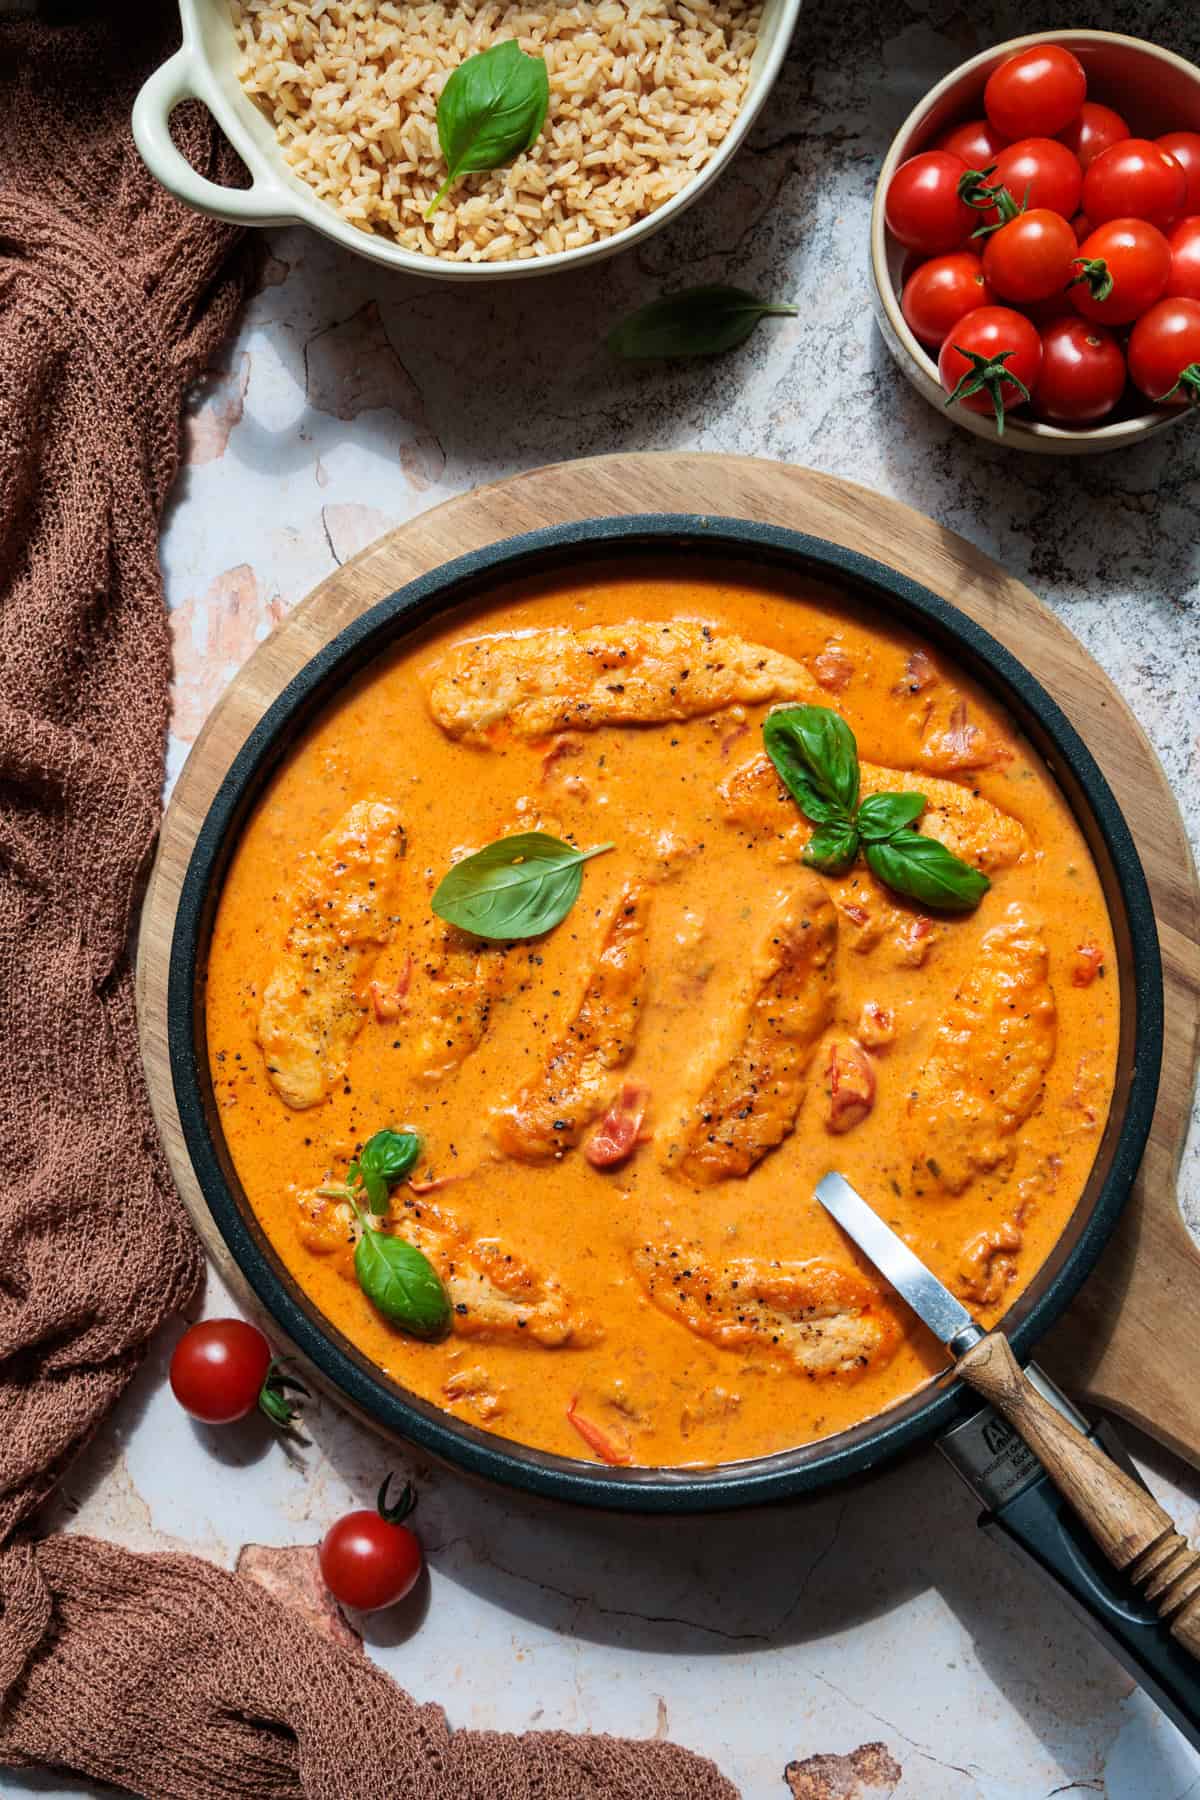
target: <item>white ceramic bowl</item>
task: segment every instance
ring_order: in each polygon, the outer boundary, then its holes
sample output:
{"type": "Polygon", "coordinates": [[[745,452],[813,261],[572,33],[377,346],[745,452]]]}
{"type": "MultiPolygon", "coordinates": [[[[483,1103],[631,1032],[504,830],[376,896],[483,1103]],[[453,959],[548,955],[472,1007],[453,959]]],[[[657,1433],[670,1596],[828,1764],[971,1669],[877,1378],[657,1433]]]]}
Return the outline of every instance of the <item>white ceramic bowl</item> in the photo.
{"type": "MultiPolygon", "coordinates": [[[[1142,40],[1096,30],[1068,30],[1033,34],[1005,42],[978,55],[951,72],[913,110],[891,144],[877,183],[871,223],[871,268],[874,305],[881,332],[906,377],[929,402],[944,411],[946,397],[938,379],[936,360],[910,330],[899,306],[906,252],[886,231],[883,200],[895,170],[952,125],[983,114],[982,93],[989,75],[1000,63],[1031,45],[1052,42],[1070,49],[1086,67],[1090,96],[1116,107],[1136,134],[1154,137],[1170,129],[1200,130],[1200,69],[1172,52],[1142,40]]],[[[954,421],[970,431],[1013,448],[1052,454],[1088,454],[1126,447],[1187,417],[1191,409],[1147,407],[1093,427],[1073,430],[1009,414],[1002,439],[993,419],[955,407],[954,421]]]]}
{"type": "Polygon", "coordinates": [[[236,76],[237,46],[227,0],[180,0],[183,47],[150,76],[137,97],[131,123],[139,152],[157,179],[181,200],[203,212],[231,222],[259,226],[304,223],[348,249],[378,263],[416,275],[454,281],[513,279],[542,275],[601,260],[651,235],[688,207],[718,175],[744,139],[776,79],[803,0],[765,0],[759,42],[752,62],[746,98],[731,130],[707,164],[684,189],[655,212],[610,237],[582,247],[523,260],[467,264],[407,251],[387,238],[362,231],[347,223],[288,168],[271,124],[244,91],[236,76]],[[208,108],[252,174],[252,185],[246,190],[225,189],[197,174],[174,145],[167,126],[172,109],[188,98],[197,98],[208,108]]]}

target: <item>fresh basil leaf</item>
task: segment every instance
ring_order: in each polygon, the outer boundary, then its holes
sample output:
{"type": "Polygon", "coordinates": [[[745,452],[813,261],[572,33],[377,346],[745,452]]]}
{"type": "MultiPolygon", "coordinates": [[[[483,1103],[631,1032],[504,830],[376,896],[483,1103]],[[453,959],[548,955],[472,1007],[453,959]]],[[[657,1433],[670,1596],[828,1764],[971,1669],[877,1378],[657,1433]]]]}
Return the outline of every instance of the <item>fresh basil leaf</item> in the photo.
{"type": "Polygon", "coordinates": [[[863,839],[869,842],[882,841],[915,824],[925,809],[926,803],[925,796],[914,792],[871,794],[862,803],[858,812],[856,822],[863,839]]]}
{"type": "Polygon", "coordinates": [[[734,286],[711,285],[695,287],[651,302],[626,317],[607,335],[607,346],[612,353],[628,360],[668,359],[719,354],[743,344],[763,316],[795,316],[796,306],[764,301],[734,286]]]}
{"type": "Polygon", "coordinates": [[[773,711],[763,724],[764,748],[784,784],[808,819],[818,824],[850,824],[858,798],[859,768],[855,739],[848,725],[834,710],[816,706],[799,706],[773,711]]]}
{"type": "Polygon", "coordinates": [[[450,1322],[450,1303],[441,1280],[425,1255],[404,1239],[367,1227],[363,1230],[354,1255],[355,1272],[361,1290],[388,1322],[420,1338],[434,1338],[443,1334],[450,1322]]]}
{"type": "Polygon", "coordinates": [[[988,877],[958,858],[936,839],[911,832],[903,832],[885,841],[865,844],[865,855],[869,868],[886,885],[928,907],[948,911],[967,911],[976,907],[991,885],[988,877]]]}
{"type": "Polygon", "coordinates": [[[430,218],[453,183],[463,174],[494,169],[531,147],[543,129],[549,102],[549,82],[545,60],[524,54],[515,40],[507,40],[464,60],[445,83],[437,107],[437,126],[440,145],[448,167],[448,175],[424,215],[430,218]]]}
{"type": "Polygon", "coordinates": [[[537,937],[560,923],[580,894],[583,862],[614,848],[610,842],[585,851],[543,832],[530,832],[503,838],[453,866],[436,889],[431,904],[435,915],[482,938],[499,941],[537,937]]]}
{"type": "Polygon", "coordinates": [[[376,1216],[385,1216],[389,1209],[389,1189],[387,1180],[375,1170],[361,1163],[359,1169],[359,1176],[371,1213],[376,1216]]]}
{"type": "Polygon", "coordinates": [[[399,1132],[389,1129],[383,1129],[373,1135],[364,1147],[359,1160],[363,1170],[372,1170],[390,1184],[400,1180],[410,1172],[418,1159],[422,1141],[414,1132],[399,1132]]]}
{"type": "Polygon", "coordinates": [[[803,861],[823,873],[836,876],[845,873],[853,863],[859,851],[859,835],[855,825],[838,824],[819,825],[803,852],[803,861]]]}

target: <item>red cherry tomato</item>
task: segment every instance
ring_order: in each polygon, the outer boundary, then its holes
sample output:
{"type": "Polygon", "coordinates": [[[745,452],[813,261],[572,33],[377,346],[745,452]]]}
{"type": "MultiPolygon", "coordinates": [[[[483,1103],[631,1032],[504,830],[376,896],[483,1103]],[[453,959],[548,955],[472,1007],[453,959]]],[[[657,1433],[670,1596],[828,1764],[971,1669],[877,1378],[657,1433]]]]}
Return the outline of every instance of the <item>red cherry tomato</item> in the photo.
{"type": "Polygon", "coordinates": [[[1058,213],[1042,208],[1018,214],[987,239],[983,259],[984,276],[992,291],[1002,299],[1025,304],[1049,299],[1056,294],[1064,293],[1075,272],[1073,262],[1079,248],[1071,225],[1058,213]]]}
{"type": "Polygon", "coordinates": [[[1129,340],[1128,355],[1130,377],[1141,392],[1158,403],[1180,405],[1200,403],[1200,301],[1184,298],[1172,298],[1160,301],[1137,321],[1129,340]]]}
{"type": "Polygon", "coordinates": [[[932,148],[943,150],[960,158],[969,169],[983,170],[991,166],[1008,140],[1000,135],[987,119],[975,119],[955,127],[937,139],[932,148]]]}
{"type": "Polygon", "coordinates": [[[901,299],[903,315],[916,336],[927,346],[938,348],[954,325],[969,312],[982,305],[991,305],[993,296],[984,278],[982,260],[970,251],[960,251],[929,260],[918,267],[905,284],[901,299]]]}
{"type": "Polygon", "coordinates": [[[1084,171],[1100,153],[1131,136],[1129,127],[1121,115],[1109,107],[1093,101],[1086,101],[1076,119],[1059,136],[1060,141],[1074,154],[1084,171]]]}
{"type": "Polygon", "coordinates": [[[1188,131],[1171,131],[1156,139],[1158,146],[1169,153],[1183,169],[1187,186],[1184,210],[1189,214],[1200,213],[1200,133],[1188,131]]]}
{"type": "Polygon", "coordinates": [[[423,1556],[419,1540],[401,1521],[411,1513],[416,1499],[411,1486],[406,1486],[400,1500],[389,1509],[386,1498],[391,1476],[381,1486],[375,1510],[361,1509],[349,1513],[335,1523],[324,1536],[319,1549],[319,1562],[323,1580],[338,1602],[361,1611],[374,1611],[395,1604],[412,1590],[421,1571],[423,1556]]]}
{"type": "Polygon", "coordinates": [[[1171,267],[1163,297],[1183,297],[1200,300],[1200,216],[1189,216],[1178,223],[1168,238],[1171,255],[1171,267]]]}
{"type": "Polygon", "coordinates": [[[1028,135],[1052,136],[1066,129],[1078,115],[1086,98],[1087,80],[1082,64],[1067,50],[1052,44],[1033,46],[1010,59],[994,71],[986,83],[984,101],[987,117],[997,131],[1012,140],[1028,135]]]}
{"type": "Polygon", "coordinates": [[[1095,226],[1117,218],[1141,218],[1165,230],[1185,212],[1187,177],[1175,158],[1150,140],[1129,138],[1098,155],[1084,177],[1082,207],[1095,226]]]}
{"type": "Polygon", "coordinates": [[[1069,290],[1074,306],[1085,317],[1110,326],[1128,324],[1149,308],[1163,294],[1171,268],[1171,251],[1166,238],[1156,227],[1138,218],[1114,220],[1099,226],[1081,243],[1075,265],[1079,275],[1069,290]]]}
{"type": "Polygon", "coordinates": [[[267,1339],[256,1327],[240,1319],[206,1320],[190,1327],[177,1344],[171,1360],[168,1379],[177,1400],[192,1417],[211,1424],[224,1424],[242,1418],[255,1408],[271,1367],[272,1355],[267,1339]]]}
{"type": "Polygon", "coordinates": [[[1032,323],[1021,314],[1007,307],[980,307],[960,321],[944,342],[939,359],[939,380],[951,401],[975,413],[995,415],[999,432],[1003,432],[1006,413],[1026,403],[1018,381],[1031,393],[1036,383],[1042,356],[1040,335],[1032,323]]]}
{"type": "Polygon", "coordinates": [[[1019,141],[1002,150],[996,161],[995,173],[988,178],[991,185],[1003,185],[1017,205],[1030,209],[1047,208],[1070,219],[1079,208],[1083,176],[1078,160],[1065,145],[1049,137],[1030,137],[1019,141]]]}
{"type": "Polygon", "coordinates": [[[977,215],[959,196],[959,183],[968,168],[960,159],[942,150],[920,153],[900,166],[890,182],[885,207],[887,227],[902,245],[931,256],[955,250],[963,244],[977,223],[977,215]]]}
{"type": "Polygon", "coordinates": [[[1052,322],[1042,330],[1042,362],[1034,393],[1034,408],[1040,417],[1059,424],[1086,425],[1102,419],[1114,408],[1123,393],[1126,381],[1125,359],[1114,335],[1103,327],[1071,315],[1052,322]]]}

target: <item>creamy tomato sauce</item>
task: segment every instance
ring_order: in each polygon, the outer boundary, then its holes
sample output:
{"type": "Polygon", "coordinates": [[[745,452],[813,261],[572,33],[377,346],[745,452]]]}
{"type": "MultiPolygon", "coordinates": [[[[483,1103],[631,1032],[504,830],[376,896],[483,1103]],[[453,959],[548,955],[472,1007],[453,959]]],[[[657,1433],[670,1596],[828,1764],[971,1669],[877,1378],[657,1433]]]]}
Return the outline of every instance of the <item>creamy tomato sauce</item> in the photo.
{"type": "Polygon", "coordinates": [[[838,1167],[984,1321],[998,1319],[1046,1259],[1085,1186],[1105,1122],[1115,1069],[1120,1009],[1112,936],[1097,874],[1064,797],[1009,719],[940,654],[830,591],[714,573],[701,582],[653,562],[643,570],[523,586],[406,644],[346,689],[290,755],[245,826],[221,896],[207,969],[207,1042],[221,1122],[238,1175],[272,1245],[319,1310],[395,1381],[496,1434],[572,1457],[700,1466],[770,1453],[828,1435],[888,1407],[945,1367],[942,1352],[877,1280],[811,1196],[818,1178],[838,1167]],[[854,729],[867,787],[904,788],[889,771],[955,783],[958,799],[1000,809],[958,824],[960,853],[987,869],[993,886],[973,913],[930,913],[876,886],[861,866],[841,879],[814,876],[797,861],[811,828],[756,763],[769,702],[730,702],[685,721],[522,734],[503,723],[455,736],[432,716],[430,697],[454,647],[507,632],[699,621],[803,665],[810,701],[837,709],[854,729]],[[402,824],[406,851],[378,938],[356,966],[343,1069],[313,1104],[289,1105],[268,1073],[260,1014],[313,850],[362,802],[402,824]],[[434,1265],[446,1231],[474,1268],[533,1270],[531,1293],[552,1291],[558,1324],[536,1335],[462,1308],[444,1341],[423,1343],[386,1324],[354,1281],[351,1231],[316,1190],[344,1180],[348,1158],[381,1126],[416,1130],[423,1145],[413,1184],[393,1191],[390,1227],[403,1236],[432,1205],[434,1265]],[[631,889],[644,925],[635,1024],[605,1094],[641,1118],[626,1161],[590,1161],[591,1117],[561,1154],[519,1161],[500,1117],[562,1042],[631,889]],[[830,953],[803,1028],[816,1032],[781,1139],[741,1174],[687,1146],[682,1125],[719,1088],[763,983],[774,923],[790,911],[790,929],[819,925],[830,953]],[[560,926],[531,943],[455,951],[467,972],[486,954],[465,1026],[431,929],[430,893],[454,860],[507,833],[537,826],[581,845],[616,845],[585,867],[581,897],[560,926]],[[1010,999],[985,985],[1017,969],[1010,999]],[[1024,1057],[999,1119],[1000,1089],[1024,1057]],[[749,1284],[752,1329],[738,1319],[749,1284]]]}

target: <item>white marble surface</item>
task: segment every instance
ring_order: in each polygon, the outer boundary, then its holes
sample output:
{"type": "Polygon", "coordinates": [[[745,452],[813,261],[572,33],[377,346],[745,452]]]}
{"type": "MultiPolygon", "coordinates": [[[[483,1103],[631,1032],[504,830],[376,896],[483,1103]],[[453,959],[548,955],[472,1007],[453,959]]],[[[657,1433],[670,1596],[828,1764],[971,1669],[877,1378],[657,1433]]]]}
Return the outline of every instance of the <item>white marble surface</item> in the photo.
{"type": "MultiPolygon", "coordinates": [[[[713,194],[643,250],[581,277],[467,290],[388,276],[301,233],[271,234],[272,259],[225,364],[198,395],[162,550],[179,666],[172,775],[212,701],[258,639],[333,566],[390,526],[453,493],[539,463],[621,448],[698,448],[768,455],[847,475],[911,503],[985,547],[1044,596],[1117,680],[1155,743],[1197,835],[1200,428],[1188,424],[1121,458],[1050,464],[978,444],[933,411],[901,382],[871,322],[864,269],[872,180],[891,132],[922,89],[960,58],[1018,30],[1079,23],[1113,24],[1200,53],[1198,13],[1150,0],[1108,5],[940,0],[819,0],[804,14],[783,79],[749,146],[713,194]],[[800,304],[799,319],[761,328],[747,349],[712,365],[628,370],[606,357],[603,332],[622,311],[670,286],[727,279],[800,304]]],[[[414,1603],[366,1624],[369,1651],[418,1697],[442,1700],[454,1724],[557,1726],[669,1735],[716,1758],[750,1800],[783,1796],[787,1761],[882,1740],[903,1772],[898,1785],[836,1787],[835,1796],[890,1794],[909,1800],[1022,1800],[1071,1792],[1160,1800],[1200,1793],[1200,1760],[1052,1596],[975,1531],[973,1504],[930,1451],[855,1487],[757,1517],[670,1523],[602,1519],[511,1500],[414,1461],[431,1576],[414,1603]]],[[[230,1564],[242,1542],[311,1543],[346,1505],[373,1496],[387,1455],[327,1403],[308,1408],[312,1447],[294,1458],[254,1422],[218,1435],[190,1425],[163,1385],[175,1328],[164,1333],[132,1391],[65,1487],[60,1522],[141,1547],[186,1546],[230,1564]]],[[[1152,1477],[1194,1533],[1200,1482],[1152,1452],[1152,1477]]],[[[4,1774],[0,1792],[82,1794],[57,1778],[4,1774]]],[[[1194,1153],[1183,1185],[1194,1215],[1200,1202],[1194,1153]]],[[[206,1312],[229,1309],[213,1279],[206,1312]]]]}

